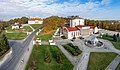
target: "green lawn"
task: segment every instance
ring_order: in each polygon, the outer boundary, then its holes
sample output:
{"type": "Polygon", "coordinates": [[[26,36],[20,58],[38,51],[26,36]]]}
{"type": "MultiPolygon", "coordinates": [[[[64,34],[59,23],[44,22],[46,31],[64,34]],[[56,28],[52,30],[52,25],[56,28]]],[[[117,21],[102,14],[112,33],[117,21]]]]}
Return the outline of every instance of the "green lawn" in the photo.
{"type": "Polygon", "coordinates": [[[18,40],[25,39],[27,35],[26,33],[18,32],[14,33],[6,33],[7,38],[11,40],[18,40]]]}
{"type": "Polygon", "coordinates": [[[52,34],[49,34],[41,35],[40,34],[35,37],[38,38],[42,40],[47,41],[51,39],[52,38],[52,34]]]}
{"type": "Polygon", "coordinates": [[[119,64],[116,69],[116,70],[120,70],[120,62],[119,64]]]}
{"type": "Polygon", "coordinates": [[[8,31],[13,31],[12,28],[12,26],[10,26],[5,29],[8,31]]]}
{"type": "MultiPolygon", "coordinates": [[[[116,42],[114,41],[112,36],[107,35],[106,37],[106,35],[102,35],[102,39],[108,40],[113,44],[115,48],[120,50],[120,39],[116,42]]],[[[99,38],[100,38],[100,37],[99,36],[99,38]]]]}
{"type": "Polygon", "coordinates": [[[30,58],[26,67],[26,70],[73,70],[73,66],[67,59],[59,49],[59,48],[55,46],[46,45],[43,45],[39,46],[34,46],[33,51],[32,49],[32,53],[30,57],[30,58]],[[48,51],[50,55],[51,62],[50,63],[46,63],[45,60],[46,56],[45,58],[46,54],[47,56],[46,51],[48,51]],[[61,61],[63,62],[59,63],[58,64],[58,60],[55,59],[58,57],[60,57],[61,56],[61,61]],[[62,55],[59,55],[57,54],[59,53],[62,55]]]}
{"type": "Polygon", "coordinates": [[[72,55],[75,56],[77,56],[83,52],[77,47],[79,46],[75,46],[71,43],[69,43],[65,45],[62,46],[72,55]]]}
{"type": "Polygon", "coordinates": [[[113,53],[109,52],[111,53],[92,53],[90,54],[90,58],[88,66],[88,70],[105,70],[106,68],[117,55],[118,54],[113,53]]]}
{"type": "Polygon", "coordinates": [[[26,30],[24,31],[30,32],[33,30],[29,27],[31,26],[25,26],[22,28],[26,30]]]}
{"type": "Polygon", "coordinates": [[[19,32],[19,29],[12,29],[12,26],[10,26],[5,29],[9,32],[19,32]]]}
{"type": "Polygon", "coordinates": [[[41,28],[42,28],[42,24],[30,24],[34,29],[41,28]]]}

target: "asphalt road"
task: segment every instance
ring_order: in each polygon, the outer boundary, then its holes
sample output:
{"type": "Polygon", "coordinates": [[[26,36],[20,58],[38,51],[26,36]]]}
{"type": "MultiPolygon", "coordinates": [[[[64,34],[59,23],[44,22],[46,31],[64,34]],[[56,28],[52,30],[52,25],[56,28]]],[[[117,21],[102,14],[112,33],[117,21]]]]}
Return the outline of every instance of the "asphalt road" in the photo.
{"type": "MultiPolygon", "coordinates": [[[[14,43],[14,42],[11,44],[10,45],[12,46],[13,52],[10,59],[3,64],[0,68],[0,70],[15,70],[15,69],[20,61],[22,57],[27,50],[31,41],[32,41],[35,35],[38,30],[39,29],[36,30],[29,35],[23,42],[18,42],[14,43]]],[[[26,55],[25,57],[27,57],[26,55]]]]}

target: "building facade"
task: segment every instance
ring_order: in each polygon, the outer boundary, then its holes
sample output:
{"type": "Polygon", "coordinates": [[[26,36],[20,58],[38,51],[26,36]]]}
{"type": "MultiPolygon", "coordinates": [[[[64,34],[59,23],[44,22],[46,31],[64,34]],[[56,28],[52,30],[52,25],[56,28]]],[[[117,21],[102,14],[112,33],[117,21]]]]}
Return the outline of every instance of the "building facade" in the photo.
{"type": "Polygon", "coordinates": [[[70,21],[68,26],[64,26],[63,29],[63,34],[66,38],[71,39],[75,37],[78,38],[79,37],[83,37],[88,36],[94,33],[97,33],[98,31],[97,27],[93,26],[85,26],[84,23],[84,19],[80,18],[76,17],[78,18],[72,18],[70,21]]]}
{"type": "Polygon", "coordinates": [[[12,25],[12,29],[19,29],[20,28],[19,23],[16,23],[12,25]]]}
{"type": "Polygon", "coordinates": [[[29,24],[43,24],[43,19],[39,18],[29,18],[28,23],[29,24]]]}

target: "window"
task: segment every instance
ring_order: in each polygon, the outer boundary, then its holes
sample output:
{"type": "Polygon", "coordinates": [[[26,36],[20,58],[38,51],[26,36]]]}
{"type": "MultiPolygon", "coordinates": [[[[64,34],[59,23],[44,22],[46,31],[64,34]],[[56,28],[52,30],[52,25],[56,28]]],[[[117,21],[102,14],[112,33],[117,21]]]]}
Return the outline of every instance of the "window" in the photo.
{"type": "Polygon", "coordinates": [[[71,36],[73,37],[74,36],[72,31],[71,36]]]}
{"type": "Polygon", "coordinates": [[[76,31],[76,35],[77,37],[77,33],[76,31]]]}
{"type": "Polygon", "coordinates": [[[80,19],[79,21],[79,26],[80,24],[80,19]]]}
{"type": "Polygon", "coordinates": [[[76,22],[75,21],[74,26],[76,26],[76,22]]]}

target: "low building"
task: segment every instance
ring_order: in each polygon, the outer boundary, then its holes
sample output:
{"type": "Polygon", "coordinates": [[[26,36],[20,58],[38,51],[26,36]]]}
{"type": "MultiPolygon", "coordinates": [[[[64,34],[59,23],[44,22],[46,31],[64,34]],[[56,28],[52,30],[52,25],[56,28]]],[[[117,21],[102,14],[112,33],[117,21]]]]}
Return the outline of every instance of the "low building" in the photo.
{"type": "Polygon", "coordinates": [[[29,18],[28,23],[29,24],[43,24],[43,19],[41,18],[29,18]]]}
{"type": "Polygon", "coordinates": [[[12,25],[12,29],[19,29],[20,27],[19,23],[16,23],[12,25]]]}
{"type": "Polygon", "coordinates": [[[63,34],[66,38],[71,39],[75,37],[78,38],[76,37],[81,37],[88,36],[94,33],[94,32],[97,33],[98,31],[97,27],[93,26],[85,26],[84,23],[84,19],[77,17],[76,18],[72,18],[69,23],[69,25],[65,26],[63,26],[63,34]]]}

